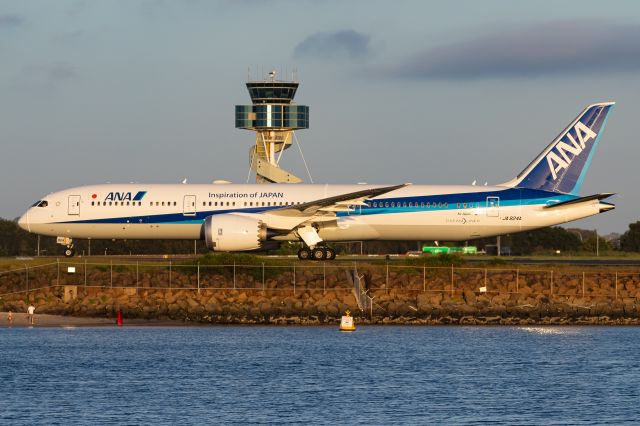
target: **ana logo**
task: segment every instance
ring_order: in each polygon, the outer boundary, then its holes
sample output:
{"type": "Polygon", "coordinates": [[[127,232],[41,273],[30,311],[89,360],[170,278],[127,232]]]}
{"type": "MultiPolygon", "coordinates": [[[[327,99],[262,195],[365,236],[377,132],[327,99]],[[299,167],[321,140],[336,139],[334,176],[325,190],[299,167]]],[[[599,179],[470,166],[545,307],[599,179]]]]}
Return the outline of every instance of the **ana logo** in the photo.
{"type": "Polygon", "coordinates": [[[598,135],[580,121],[572,128],[578,138],[577,142],[570,132],[567,132],[563,139],[568,139],[569,143],[561,139],[552,149],[547,155],[546,158],[553,180],[556,180],[558,172],[563,169],[568,169],[574,158],[581,154],[585,147],[585,143],[598,135]],[[568,154],[569,152],[573,155],[570,158],[568,154]]]}
{"type": "Polygon", "coordinates": [[[133,197],[131,192],[111,192],[106,196],[105,201],[141,201],[146,194],[146,191],[139,191],[133,197]]]}

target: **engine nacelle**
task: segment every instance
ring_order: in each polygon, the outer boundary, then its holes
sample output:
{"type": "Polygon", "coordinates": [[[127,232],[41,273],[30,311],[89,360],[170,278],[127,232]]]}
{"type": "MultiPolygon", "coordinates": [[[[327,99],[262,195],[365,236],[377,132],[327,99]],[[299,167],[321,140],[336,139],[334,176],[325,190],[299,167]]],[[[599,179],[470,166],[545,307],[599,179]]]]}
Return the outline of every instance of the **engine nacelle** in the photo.
{"type": "Polygon", "coordinates": [[[208,248],[214,251],[243,251],[259,249],[267,238],[267,230],[259,219],[251,216],[230,213],[210,216],[205,219],[205,226],[204,231],[206,243],[208,248]]]}

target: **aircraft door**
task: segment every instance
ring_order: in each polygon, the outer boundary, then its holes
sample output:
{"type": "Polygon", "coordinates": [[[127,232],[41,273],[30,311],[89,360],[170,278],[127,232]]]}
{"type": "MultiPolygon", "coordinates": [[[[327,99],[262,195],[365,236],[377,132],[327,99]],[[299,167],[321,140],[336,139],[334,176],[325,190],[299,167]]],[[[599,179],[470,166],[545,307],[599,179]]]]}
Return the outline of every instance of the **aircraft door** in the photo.
{"type": "Polygon", "coordinates": [[[196,214],[196,196],[194,195],[186,195],[184,196],[183,207],[183,215],[188,216],[195,216],[196,214]]]}
{"type": "Polygon", "coordinates": [[[80,195],[71,195],[69,196],[68,197],[68,215],[80,215],[80,195]]]}
{"type": "Polygon", "coordinates": [[[487,216],[490,217],[499,217],[499,204],[500,200],[499,197],[487,197],[486,202],[486,208],[487,216]]]}

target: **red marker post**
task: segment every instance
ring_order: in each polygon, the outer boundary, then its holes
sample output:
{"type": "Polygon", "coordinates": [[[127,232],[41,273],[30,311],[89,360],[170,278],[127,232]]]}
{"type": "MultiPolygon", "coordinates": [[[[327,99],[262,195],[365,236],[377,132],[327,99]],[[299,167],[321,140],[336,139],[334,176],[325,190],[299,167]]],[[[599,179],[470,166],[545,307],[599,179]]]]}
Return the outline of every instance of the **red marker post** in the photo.
{"type": "Polygon", "coordinates": [[[117,326],[122,326],[123,324],[123,318],[122,313],[120,309],[118,309],[117,314],[117,326]]]}

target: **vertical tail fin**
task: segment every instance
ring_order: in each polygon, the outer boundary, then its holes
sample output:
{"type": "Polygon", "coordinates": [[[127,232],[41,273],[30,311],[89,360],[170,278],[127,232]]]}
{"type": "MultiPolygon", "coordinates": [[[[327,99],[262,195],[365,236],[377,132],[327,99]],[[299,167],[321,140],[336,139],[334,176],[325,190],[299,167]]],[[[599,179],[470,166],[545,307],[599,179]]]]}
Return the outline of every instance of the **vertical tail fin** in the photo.
{"type": "Polygon", "coordinates": [[[504,186],[529,188],[578,195],[608,117],[615,103],[610,101],[591,105],[584,109],[553,141],[550,145],[513,180],[502,185],[504,186]]]}

